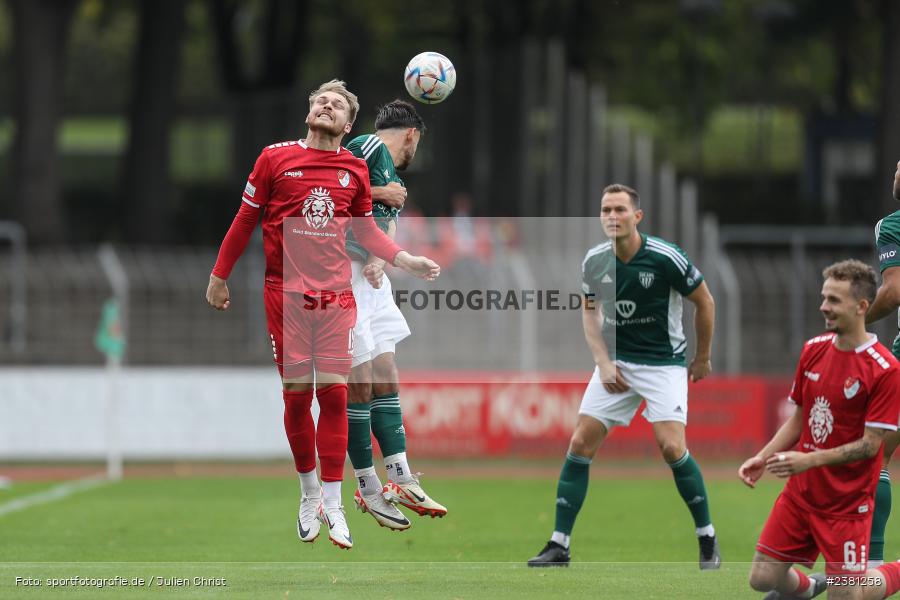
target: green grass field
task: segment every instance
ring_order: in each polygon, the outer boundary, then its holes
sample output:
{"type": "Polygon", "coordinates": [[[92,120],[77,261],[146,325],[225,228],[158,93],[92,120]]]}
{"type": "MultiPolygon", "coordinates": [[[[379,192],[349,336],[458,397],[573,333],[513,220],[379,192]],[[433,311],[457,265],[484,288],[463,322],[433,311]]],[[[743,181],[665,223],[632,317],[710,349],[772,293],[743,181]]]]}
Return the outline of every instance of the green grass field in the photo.
{"type": "MultiPolygon", "coordinates": [[[[451,510],[445,520],[414,518],[413,527],[404,533],[378,528],[371,518],[347,507],[355,545],[351,551],[338,550],[323,534],[313,545],[298,542],[294,528],[298,491],[297,481],[286,478],[142,478],[98,486],[57,500],[0,516],[0,598],[63,597],[67,598],[204,597],[267,598],[566,598],[721,599],[760,598],[745,583],[755,540],[781,484],[769,480],[752,492],[733,480],[707,482],[725,564],[719,572],[699,572],[696,562],[697,548],[689,515],[670,480],[626,480],[595,477],[573,538],[573,565],[568,569],[528,570],[523,562],[543,545],[552,528],[555,485],[553,478],[509,480],[426,478],[427,489],[451,510]],[[144,578],[145,587],[48,587],[47,578],[114,578],[144,578]],[[225,578],[227,585],[174,587],[157,585],[157,578],[225,578]],[[16,586],[16,577],[42,579],[41,587],[16,586]]],[[[0,505],[54,487],[55,483],[22,483],[0,491],[0,505]]],[[[900,526],[889,529],[888,557],[897,554],[900,526]]],[[[349,505],[353,481],[345,483],[345,499],[349,505]]]]}

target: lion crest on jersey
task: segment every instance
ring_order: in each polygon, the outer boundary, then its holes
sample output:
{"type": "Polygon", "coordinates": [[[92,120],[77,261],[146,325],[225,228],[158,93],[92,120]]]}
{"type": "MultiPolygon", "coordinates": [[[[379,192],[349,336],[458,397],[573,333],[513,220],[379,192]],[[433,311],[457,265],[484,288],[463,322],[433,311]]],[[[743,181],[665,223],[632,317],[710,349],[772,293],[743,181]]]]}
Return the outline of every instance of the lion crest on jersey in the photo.
{"type": "Polygon", "coordinates": [[[331,198],[328,189],[318,187],[312,189],[311,193],[305,200],[303,204],[302,211],[308,225],[316,229],[323,229],[334,216],[334,203],[331,198]]]}
{"type": "Polygon", "coordinates": [[[816,444],[820,444],[824,443],[833,430],[834,422],[834,418],[828,400],[821,396],[816,398],[810,412],[808,423],[813,439],[816,444]]]}

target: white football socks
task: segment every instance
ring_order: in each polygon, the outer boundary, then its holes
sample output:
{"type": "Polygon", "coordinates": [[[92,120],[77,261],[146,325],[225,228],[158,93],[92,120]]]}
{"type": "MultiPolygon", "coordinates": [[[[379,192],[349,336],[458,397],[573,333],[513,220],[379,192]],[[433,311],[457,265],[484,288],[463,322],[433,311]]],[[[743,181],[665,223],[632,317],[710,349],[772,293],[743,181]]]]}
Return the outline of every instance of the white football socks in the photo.
{"type": "Polygon", "coordinates": [[[570,535],[568,535],[558,531],[554,531],[551,536],[551,541],[556,543],[562,546],[567,549],[569,548],[570,539],[570,535]]]}
{"type": "Polygon", "coordinates": [[[335,507],[341,505],[341,481],[337,481],[335,482],[323,482],[322,486],[324,498],[324,504],[328,507],[335,507]]]}
{"type": "Polygon", "coordinates": [[[382,493],[383,487],[374,467],[374,466],[362,469],[354,469],[354,473],[357,479],[359,490],[363,496],[371,496],[382,493]]]}
{"type": "Polygon", "coordinates": [[[401,484],[411,483],[413,479],[407,460],[406,452],[403,452],[384,457],[384,462],[388,479],[401,484]]]}
{"type": "Polygon", "coordinates": [[[701,528],[696,528],[696,533],[697,537],[706,536],[711,536],[709,537],[715,536],[715,530],[712,524],[711,524],[701,528]]]}
{"type": "Polygon", "coordinates": [[[312,471],[305,473],[298,473],[301,489],[301,494],[311,497],[317,497],[321,495],[321,490],[317,476],[317,472],[314,468],[312,471]]]}

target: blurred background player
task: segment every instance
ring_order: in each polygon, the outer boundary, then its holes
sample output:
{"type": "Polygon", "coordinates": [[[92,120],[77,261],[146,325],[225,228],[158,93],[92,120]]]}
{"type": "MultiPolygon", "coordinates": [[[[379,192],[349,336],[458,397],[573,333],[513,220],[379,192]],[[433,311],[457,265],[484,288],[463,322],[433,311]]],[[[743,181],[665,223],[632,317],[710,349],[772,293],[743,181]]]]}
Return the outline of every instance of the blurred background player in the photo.
{"type": "MultiPolygon", "coordinates": [[[[766,470],[789,481],[777,499],[759,538],[750,573],[751,588],[768,592],[766,599],[814,597],[826,589],[826,576],[807,576],[791,566],[796,562],[811,568],[821,552],[826,562],[826,574],[850,585],[828,586],[828,598],[862,599],[865,585],[857,585],[852,578],[865,575],[877,476],[881,463],[882,442],[888,432],[896,431],[900,399],[900,363],[865,328],[866,313],[875,297],[876,279],[874,269],[858,260],[846,260],[825,268],[821,309],[827,333],[807,341],[799,357],[789,401],[798,408],[762,450],[739,468],[739,477],[752,488],[766,470]]],[[[888,587],[879,598],[895,593],[900,578],[900,563],[880,567],[888,587]]]]}
{"type": "MultiPolygon", "coordinates": [[[[395,507],[386,501],[385,497],[422,515],[445,516],[446,508],[430,498],[410,469],[406,454],[406,438],[399,399],[399,381],[395,358],[395,345],[411,334],[407,322],[393,300],[391,282],[383,271],[385,261],[368,253],[351,234],[347,237],[347,251],[352,261],[353,289],[358,311],[351,375],[349,380],[348,411],[349,428],[348,451],[358,483],[355,500],[360,509],[372,515],[380,525],[402,531],[410,526],[409,520],[395,507]],[[387,480],[384,489],[374,467],[371,439],[373,433],[384,458],[387,480]]],[[[405,101],[395,100],[379,108],[375,121],[375,133],[356,137],[346,148],[367,163],[373,199],[373,212],[377,225],[391,238],[395,237],[399,214],[405,203],[407,191],[397,172],[405,170],[414,158],[425,125],[413,106],[405,101]]]]}
{"type": "Polygon", "coordinates": [[[644,216],[636,190],[616,183],[604,189],[601,204],[601,220],[604,232],[611,240],[590,249],[583,262],[583,288],[586,298],[583,314],[583,329],[596,366],[582,400],[577,422],[558,483],[555,527],[550,540],[538,555],[528,561],[529,566],[567,565],[570,559],[569,540],[578,513],[587,494],[590,462],[614,425],[628,426],[643,398],[647,402],[644,416],[652,425],[655,438],[665,461],[671,468],[678,491],[692,514],[700,547],[700,569],[718,569],[721,561],[701,470],[686,448],[687,396],[688,374],[693,382],[709,375],[715,304],[700,272],[678,247],[662,239],[642,234],[636,229],[644,216]],[[682,296],[696,305],[695,327],[697,352],[688,369],[684,367],[686,343],[682,326],[682,296]]]}
{"type": "Polygon", "coordinates": [[[369,250],[416,276],[431,280],[439,274],[439,267],[427,258],[410,256],[379,230],[372,219],[371,197],[366,165],[340,146],[343,136],[350,131],[359,107],[356,96],[347,90],[343,82],[332,79],[309,96],[308,131],[305,139],[269,145],[261,152],[246,185],[240,209],[223,242],[207,289],[207,300],[215,309],[226,310],[231,304],[226,280],[249,240],[261,212],[266,263],[264,298],[270,338],[283,383],[285,428],[301,484],[301,500],[297,524],[298,535],[303,542],[315,541],[322,522],[327,525],[332,543],[347,549],[353,544],[341,501],[341,483],[347,447],[347,385],[356,312],[351,289],[351,271],[345,248],[345,231],[348,217],[356,237],[369,250]],[[317,429],[310,409],[314,394],[321,408],[317,429]],[[321,487],[316,472],[317,453],[322,471],[321,487]],[[283,229],[289,222],[291,229],[286,239],[283,229]]]}
{"type": "MultiPolygon", "coordinates": [[[[879,220],[875,228],[876,246],[882,280],[874,301],[866,315],[866,324],[872,324],[897,311],[900,306],[900,210],[879,220]]],[[[900,443],[900,432],[890,432],[885,436],[883,452],[883,463],[875,495],[875,503],[870,544],[869,565],[880,566],[884,558],[885,531],[892,507],[892,498],[889,465],[893,454],[900,443]]],[[[900,162],[898,162],[893,185],[893,195],[896,200],[900,200],[900,162]]],[[[893,340],[892,351],[895,357],[900,357],[900,334],[893,340]]],[[[900,324],[900,313],[898,313],[898,324],[900,324]]]]}

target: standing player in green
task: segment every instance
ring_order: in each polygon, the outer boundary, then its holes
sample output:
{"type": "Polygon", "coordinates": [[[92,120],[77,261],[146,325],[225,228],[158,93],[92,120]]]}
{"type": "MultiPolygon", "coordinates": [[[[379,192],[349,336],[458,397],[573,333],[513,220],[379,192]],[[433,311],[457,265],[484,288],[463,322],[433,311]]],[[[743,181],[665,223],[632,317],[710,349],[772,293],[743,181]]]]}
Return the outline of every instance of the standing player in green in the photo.
{"type": "MultiPolygon", "coordinates": [[[[866,315],[866,325],[873,323],[895,312],[900,308],[900,210],[885,217],[878,222],[875,229],[877,251],[882,279],[882,283],[877,292],[876,298],[866,315]]],[[[885,529],[891,512],[892,500],[890,475],[888,467],[893,454],[900,444],[900,432],[890,432],[884,439],[882,468],[876,490],[870,545],[869,566],[878,566],[883,563],[884,557],[885,529]]],[[[893,195],[896,200],[900,200],[900,162],[898,162],[893,187],[893,195]]],[[[900,359],[900,333],[894,340],[891,350],[894,356],[900,359]]],[[[900,314],[898,314],[898,324],[900,324],[900,314]]]]}
{"type": "Polygon", "coordinates": [[[547,545],[527,563],[532,567],[569,565],[569,539],[578,513],[587,495],[590,462],[614,425],[628,426],[643,398],[647,402],[643,416],[652,424],[656,441],[673,474],[677,488],[693,518],[700,549],[700,569],[718,569],[721,561],[710,513],[706,489],[700,469],[686,448],[687,380],[698,381],[709,375],[715,304],[700,272],[677,246],[658,238],[641,234],[637,228],[643,216],[636,190],[616,183],[604,189],[601,204],[601,224],[610,240],[589,250],[583,262],[583,288],[586,298],[583,314],[583,329],[596,366],[582,400],[578,418],[557,487],[555,528],[547,545]],[[696,305],[695,327],[697,352],[689,367],[685,368],[686,341],[682,329],[682,296],[696,305]]]}
{"type": "MultiPolygon", "coordinates": [[[[385,261],[370,255],[352,236],[348,236],[347,251],[352,261],[353,289],[358,315],[354,333],[354,342],[348,401],[348,452],[358,483],[355,501],[359,509],[370,514],[380,525],[396,530],[408,529],[412,523],[392,504],[399,504],[423,516],[443,517],[448,510],[427,495],[409,466],[406,454],[406,439],[399,399],[399,381],[395,359],[395,344],[410,335],[410,330],[401,312],[394,302],[389,278],[383,272],[385,261]],[[371,439],[373,433],[383,455],[388,482],[384,488],[374,467],[371,439]]],[[[391,239],[395,235],[398,217],[406,198],[406,189],[397,171],[405,170],[413,159],[425,125],[411,103],[395,100],[378,109],[375,122],[376,133],[355,137],[346,148],[367,162],[373,198],[373,212],[377,224],[391,239]]]]}

